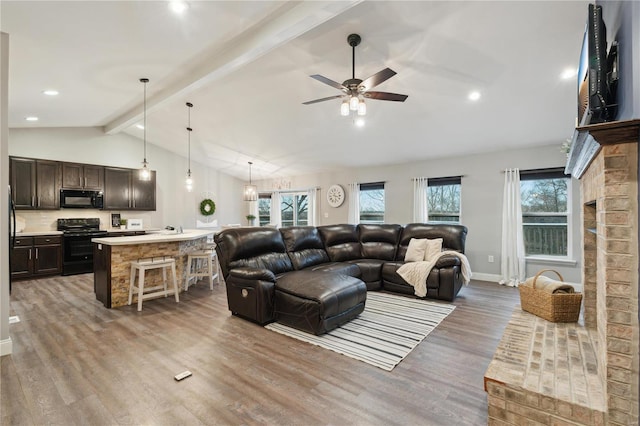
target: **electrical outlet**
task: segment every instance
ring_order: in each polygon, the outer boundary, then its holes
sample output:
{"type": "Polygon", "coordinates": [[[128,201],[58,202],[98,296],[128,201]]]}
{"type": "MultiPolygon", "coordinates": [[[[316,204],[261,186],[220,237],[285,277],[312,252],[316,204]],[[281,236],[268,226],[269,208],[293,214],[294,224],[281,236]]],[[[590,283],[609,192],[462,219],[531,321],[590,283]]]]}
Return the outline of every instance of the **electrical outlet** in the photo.
{"type": "Polygon", "coordinates": [[[488,258],[488,262],[490,263],[494,263],[494,257],[493,255],[489,255],[488,258]]]}
{"type": "Polygon", "coordinates": [[[324,214],[324,218],[328,218],[329,216],[328,212],[325,212],[324,214]]]}

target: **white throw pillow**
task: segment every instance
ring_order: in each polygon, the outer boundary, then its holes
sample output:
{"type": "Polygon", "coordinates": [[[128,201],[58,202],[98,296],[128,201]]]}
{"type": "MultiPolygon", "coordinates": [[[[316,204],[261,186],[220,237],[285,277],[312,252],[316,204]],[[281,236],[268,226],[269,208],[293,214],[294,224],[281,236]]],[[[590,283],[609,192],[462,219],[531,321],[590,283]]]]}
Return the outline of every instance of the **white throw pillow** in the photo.
{"type": "Polygon", "coordinates": [[[442,237],[437,239],[427,239],[426,242],[427,242],[425,250],[424,259],[426,261],[430,261],[439,254],[442,250],[443,241],[442,237]]]}
{"type": "Polygon", "coordinates": [[[405,256],[405,262],[412,262],[421,261],[424,259],[425,253],[427,246],[428,241],[425,239],[418,239],[412,238],[409,243],[405,256]]]}

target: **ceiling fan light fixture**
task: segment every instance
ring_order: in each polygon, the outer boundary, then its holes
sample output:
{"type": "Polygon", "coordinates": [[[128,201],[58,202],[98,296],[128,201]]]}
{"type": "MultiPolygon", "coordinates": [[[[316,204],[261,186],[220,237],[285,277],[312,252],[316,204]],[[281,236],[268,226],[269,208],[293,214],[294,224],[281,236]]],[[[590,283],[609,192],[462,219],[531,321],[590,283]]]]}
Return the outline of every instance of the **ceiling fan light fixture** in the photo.
{"type": "Polygon", "coordinates": [[[354,120],[354,124],[358,127],[364,127],[365,123],[365,121],[364,117],[358,117],[354,120]]]}
{"type": "Polygon", "coordinates": [[[365,100],[360,100],[358,106],[358,114],[359,116],[363,116],[366,115],[366,105],[364,101],[365,100]]]}
{"type": "Polygon", "coordinates": [[[350,100],[349,101],[349,106],[350,110],[354,111],[358,110],[359,100],[360,99],[356,96],[351,96],[350,100]]]}
{"type": "Polygon", "coordinates": [[[348,116],[350,111],[349,102],[350,101],[346,100],[341,103],[341,107],[340,111],[342,116],[348,116]]]}

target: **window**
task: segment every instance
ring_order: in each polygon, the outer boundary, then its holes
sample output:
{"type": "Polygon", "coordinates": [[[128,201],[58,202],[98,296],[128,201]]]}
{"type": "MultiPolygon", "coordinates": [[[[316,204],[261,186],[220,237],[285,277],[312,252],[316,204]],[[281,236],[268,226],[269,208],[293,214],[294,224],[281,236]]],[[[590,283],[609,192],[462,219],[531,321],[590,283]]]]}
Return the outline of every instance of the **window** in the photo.
{"type": "Polygon", "coordinates": [[[568,256],[569,202],[569,185],[570,179],[563,170],[554,168],[520,172],[522,213],[525,250],[527,256],[535,255],[556,256],[568,256]]]}
{"type": "Polygon", "coordinates": [[[271,222],[271,194],[259,194],[258,203],[258,210],[259,226],[265,226],[271,222]]]}
{"type": "Polygon", "coordinates": [[[385,202],[384,182],[374,183],[360,184],[360,194],[359,198],[360,210],[360,223],[369,224],[380,224],[384,223],[385,202]]]}
{"type": "Polygon", "coordinates": [[[433,178],[428,179],[428,222],[449,222],[460,223],[461,176],[455,177],[433,178]]]}
{"type": "Polygon", "coordinates": [[[281,221],[282,226],[299,226],[308,225],[308,194],[306,193],[281,193],[281,221]]]}

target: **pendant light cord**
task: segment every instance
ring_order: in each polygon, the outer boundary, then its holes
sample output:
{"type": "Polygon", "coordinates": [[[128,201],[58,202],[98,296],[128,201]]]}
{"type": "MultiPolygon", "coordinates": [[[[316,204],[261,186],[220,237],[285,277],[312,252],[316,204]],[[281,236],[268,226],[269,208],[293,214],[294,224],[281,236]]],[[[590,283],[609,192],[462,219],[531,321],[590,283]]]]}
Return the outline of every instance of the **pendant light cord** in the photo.
{"type": "Polygon", "coordinates": [[[188,134],[188,174],[190,175],[191,172],[190,167],[190,137],[192,129],[191,127],[190,120],[190,113],[191,109],[194,105],[188,102],[187,101],[188,111],[188,128],[187,126],[188,134]]]}
{"type": "Polygon", "coordinates": [[[147,124],[146,126],[147,99],[146,90],[149,79],[145,78],[141,78],[140,80],[144,85],[143,111],[143,148],[144,156],[143,154],[144,159],[143,163],[145,164],[147,163],[146,154],[146,130],[147,124]]]}

